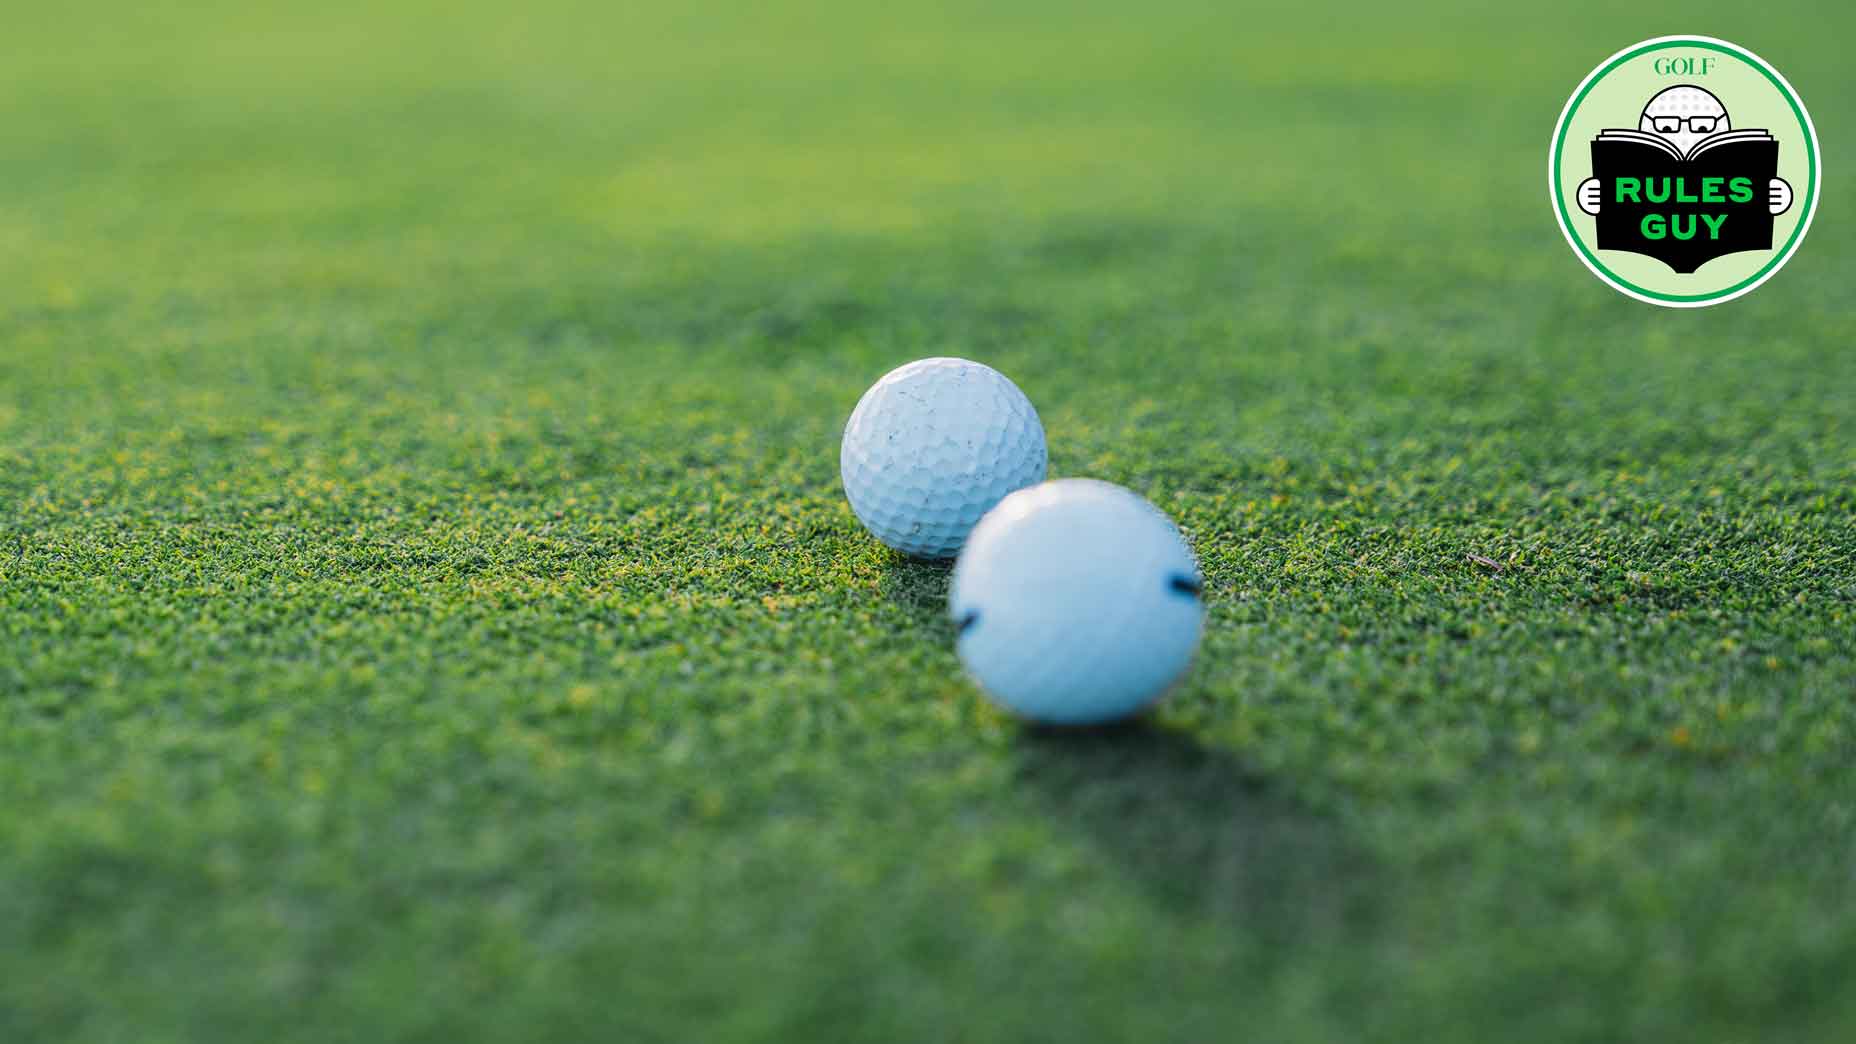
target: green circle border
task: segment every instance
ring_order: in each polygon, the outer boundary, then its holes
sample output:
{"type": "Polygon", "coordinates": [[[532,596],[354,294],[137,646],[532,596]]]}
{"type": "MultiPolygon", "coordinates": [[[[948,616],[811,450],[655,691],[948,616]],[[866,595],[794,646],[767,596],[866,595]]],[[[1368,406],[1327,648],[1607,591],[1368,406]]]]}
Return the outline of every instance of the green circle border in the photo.
{"type": "Polygon", "coordinates": [[[1626,49],[1589,75],[1563,111],[1556,132],[1550,160],[1550,186],[1563,232],[1591,267],[1607,282],[1629,294],[1679,305],[1699,305],[1724,301],[1749,291],[1771,276],[1789,260],[1810,225],[1816,208],[1820,176],[1814,126],[1793,89],[1769,64],[1755,54],[1725,41],[1692,37],[1663,37],[1626,49]],[[1650,52],[1679,47],[1701,48],[1729,55],[1755,68],[1784,96],[1804,133],[1810,182],[1804,214],[1785,244],[1765,266],[1742,282],[1709,294],[1693,295],[1666,294],[1638,286],[1608,269],[1574,231],[1561,186],[1561,169],[1566,135],[1572,119],[1588,93],[1621,64],[1650,52]]]}

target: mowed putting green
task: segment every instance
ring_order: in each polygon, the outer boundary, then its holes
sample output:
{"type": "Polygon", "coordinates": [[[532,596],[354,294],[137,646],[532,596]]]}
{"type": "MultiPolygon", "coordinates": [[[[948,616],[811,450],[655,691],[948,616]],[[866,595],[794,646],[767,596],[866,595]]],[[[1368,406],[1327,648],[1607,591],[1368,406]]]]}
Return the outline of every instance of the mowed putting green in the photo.
{"type": "Polygon", "coordinates": [[[1577,2],[1517,15],[1462,2],[1250,11],[1228,4],[964,4],[878,15],[871,5],[324,5],[290,14],[246,4],[13,12],[0,46],[0,1040],[25,1042],[965,1040],[1838,1041],[1856,1020],[1856,315],[1850,304],[1855,15],[1701,0],[1674,27],[1628,5],[1577,2]],[[837,435],[865,386],[902,361],[949,353],[1010,374],[1043,414],[1053,473],[1127,484],[1179,520],[1206,573],[1207,631],[1195,672],[1143,727],[1076,736],[1025,731],[959,676],[942,567],[903,561],[860,531],[837,485],[837,435]],[[1654,310],[1601,286],[1561,240],[1545,191],[1547,141],[1567,93],[1603,57],[1641,38],[1692,29],[1737,40],[1777,63],[1814,110],[1828,171],[1816,229],[1784,273],[1743,301],[1697,313],[1654,310]]]}

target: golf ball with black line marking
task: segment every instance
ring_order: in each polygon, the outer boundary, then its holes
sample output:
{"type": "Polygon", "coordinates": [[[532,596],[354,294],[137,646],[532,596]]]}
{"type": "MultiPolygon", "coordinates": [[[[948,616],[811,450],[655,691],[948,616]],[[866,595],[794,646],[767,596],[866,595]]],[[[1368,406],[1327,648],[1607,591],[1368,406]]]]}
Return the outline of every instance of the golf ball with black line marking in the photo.
{"type": "Polygon", "coordinates": [[[1202,580],[1194,555],[1173,523],[1145,499],[1118,485],[1087,479],[1064,479],[1022,490],[1005,498],[974,529],[955,565],[949,607],[958,629],[958,653],[969,672],[996,702],[1029,720],[1058,725],[1098,725],[1134,715],[1156,701],[1187,671],[1199,641],[1203,623],[1202,580]]]}

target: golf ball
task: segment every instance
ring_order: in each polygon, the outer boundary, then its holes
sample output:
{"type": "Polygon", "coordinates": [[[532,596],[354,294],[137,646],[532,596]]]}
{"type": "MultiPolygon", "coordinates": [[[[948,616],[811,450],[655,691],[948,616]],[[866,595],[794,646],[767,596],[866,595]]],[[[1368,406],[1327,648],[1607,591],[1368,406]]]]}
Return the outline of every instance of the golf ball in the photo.
{"type": "Polygon", "coordinates": [[[1021,390],[1001,373],[984,365],[959,358],[931,358],[910,363],[885,375],[863,395],[845,427],[841,447],[841,478],[852,509],[864,526],[882,542],[903,553],[929,559],[954,557],[979,519],[1009,493],[1044,480],[1047,466],[1046,438],[1036,411],[1021,390]]]}
{"type": "Polygon", "coordinates": [[[949,605],[958,630],[958,652],[966,668],[995,701],[1029,720],[1060,725],[1095,725],[1134,715],[1158,699],[1189,668],[1202,628],[1201,576],[1193,554],[1172,522],[1143,498],[1125,488],[1094,480],[1065,478],[1006,496],[974,529],[954,568],[949,605]]]}

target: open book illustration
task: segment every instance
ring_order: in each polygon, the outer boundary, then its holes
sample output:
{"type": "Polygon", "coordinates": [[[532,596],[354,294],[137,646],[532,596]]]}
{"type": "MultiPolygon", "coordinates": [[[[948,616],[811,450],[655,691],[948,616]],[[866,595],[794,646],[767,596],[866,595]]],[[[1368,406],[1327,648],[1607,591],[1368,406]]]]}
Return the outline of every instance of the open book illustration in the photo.
{"type": "Polygon", "coordinates": [[[1685,154],[1663,136],[1636,130],[1605,130],[1591,143],[1593,177],[1600,183],[1601,206],[1597,216],[1597,248],[1637,253],[1660,260],[1677,273],[1692,273],[1713,259],[1736,252],[1771,250],[1775,218],[1769,207],[1769,185],[1777,176],[1779,142],[1764,130],[1728,131],[1701,139],[1685,154]]]}

